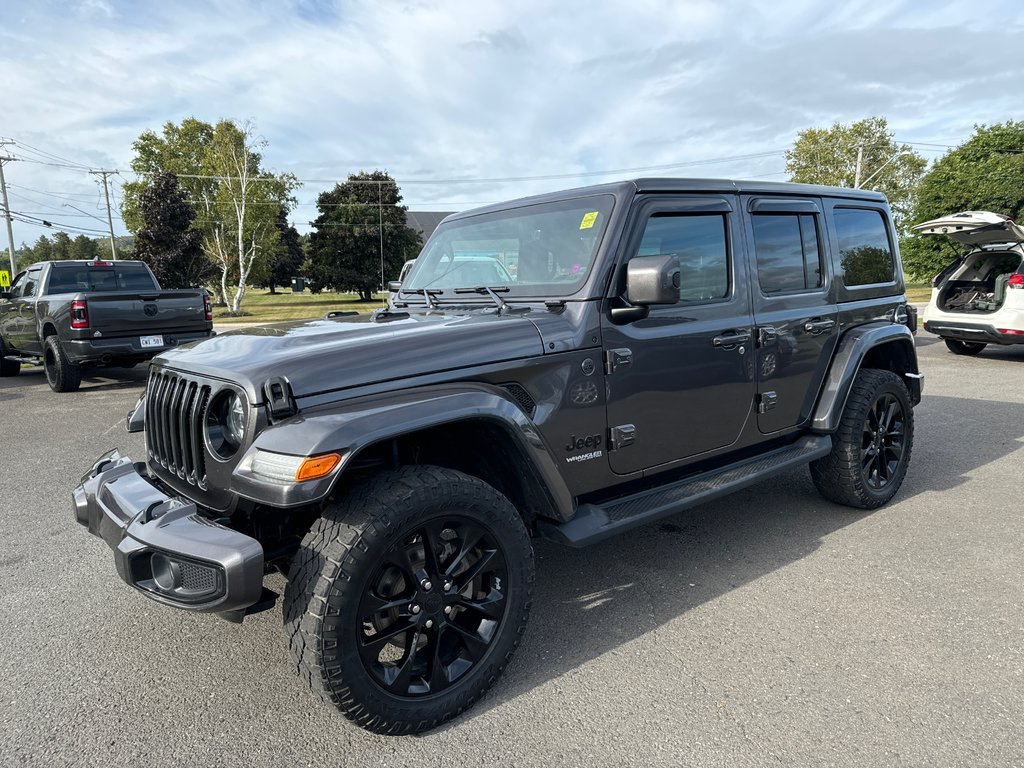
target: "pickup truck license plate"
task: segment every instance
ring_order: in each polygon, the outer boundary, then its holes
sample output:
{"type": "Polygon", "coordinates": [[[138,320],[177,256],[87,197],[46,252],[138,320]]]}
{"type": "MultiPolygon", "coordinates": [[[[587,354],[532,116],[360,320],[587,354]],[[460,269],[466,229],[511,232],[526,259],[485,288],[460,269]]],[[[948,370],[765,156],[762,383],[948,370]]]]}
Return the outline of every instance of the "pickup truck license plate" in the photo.
{"type": "Polygon", "coordinates": [[[164,346],[163,335],[140,336],[140,344],[142,348],[147,348],[160,347],[164,346]]]}

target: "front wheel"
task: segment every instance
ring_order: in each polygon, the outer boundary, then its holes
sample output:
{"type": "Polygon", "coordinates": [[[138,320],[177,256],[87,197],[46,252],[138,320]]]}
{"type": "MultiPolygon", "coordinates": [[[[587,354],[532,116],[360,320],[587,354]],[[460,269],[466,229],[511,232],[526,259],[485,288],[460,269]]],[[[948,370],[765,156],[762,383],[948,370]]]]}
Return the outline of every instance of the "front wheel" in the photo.
{"type": "Polygon", "coordinates": [[[985,343],[964,341],[946,338],[944,342],[948,349],[953,353],[957,355],[973,356],[979,354],[988,345],[985,343]]]}
{"type": "Polygon", "coordinates": [[[20,371],[21,366],[20,362],[8,360],[5,357],[7,350],[1,338],[0,341],[0,377],[9,377],[18,375],[20,371]]]}
{"type": "Polygon", "coordinates": [[[857,374],[848,397],[838,429],[832,436],[833,448],[828,456],[810,464],[811,475],[820,493],[825,497],[840,504],[862,509],[874,509],[888,502],[899,489],[906,474],[913,446],[913,413],[908,392],[901,378],[889,370],[861,369],[857,374]]]}
{"type": "Polygon", "coordinates": [[[292,654],[301,677],[321,696],[359,726],[378,733],[400,734],[428,730],[467,709],[492,685],[508,663],[525,630],[533,589],[533,552],[521,518],[509,500],[481,480],[452,470],[429,466],[410,466],[381,474],[346,491],[343,500],[328,507],[304,539],[291,565],[283,612],[292,654]]]}

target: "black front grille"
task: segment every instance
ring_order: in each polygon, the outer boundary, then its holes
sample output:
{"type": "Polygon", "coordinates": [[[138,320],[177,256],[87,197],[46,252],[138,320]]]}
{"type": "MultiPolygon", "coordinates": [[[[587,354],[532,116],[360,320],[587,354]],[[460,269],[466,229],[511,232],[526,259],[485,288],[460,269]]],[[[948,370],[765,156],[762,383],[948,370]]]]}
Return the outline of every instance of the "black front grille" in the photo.
{"type": "Polygon", "coordinates": [[[147,393],[146,416],[146,429],[149,454],[152,460],[190,484],[206,490],[206,474],[203,441],[204,418],[211,391],[210,386],[169,373],[157,371],[151,376],[147,393]]]}

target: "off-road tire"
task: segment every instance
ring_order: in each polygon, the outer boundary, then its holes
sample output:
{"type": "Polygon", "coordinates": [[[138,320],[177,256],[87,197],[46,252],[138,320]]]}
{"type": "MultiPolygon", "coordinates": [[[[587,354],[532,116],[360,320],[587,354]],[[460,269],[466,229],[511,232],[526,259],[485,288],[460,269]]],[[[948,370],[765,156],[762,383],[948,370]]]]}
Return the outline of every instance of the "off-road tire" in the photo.
{"type": "Polygon", "coordinates": [[[57,336],[52,334],[44,340],[44,368],[48,384],[54,392],[69,392],[78,390],[81,382],[81,369],[79,365],[71,362],[65,353],[57,336]]]}
{"type": "MultiPolygon", "coordinates": [[[[333,704],[348,719],[373,733],[402,734],[428,730],[458,715],[478,700],[495,682],[509,662],[525,631],[533,592],[534,569],[533,552],[522,518],[504,496],[481,480],[453,470],[431,466],[409,466],[386,472],[345,490],[342,497],[328,506],[304,538],[291,564],[284,600],[284,622],[297,672],[321,698],[333,704]],[[359,650],[368,626],[361,620],[361,603],[391,552],[425,526],[455,515],[485,529],[501,549],[508,576],[503,615],[485,652],[463,676],[437,692],[414,697],[395,695],[373,676],[359,650]]],[[[419,638],[415,635],[403,658],[409,657],[419,638]]]]}
{"type": "Polygon", "coordinates": [[[0,377],[11,377],[19,374],[21,366],[21,362],[7,360],[3,357],[8,353],[2,340],[0,340],[0,377]]]}
{"type": "Polygon", "coordinates": [[[987,343],[977,342],[971,342],[954,339],[945,338],[943,340],[949,351],[957,355],[969,356],[973,356],[978,354],[986,348],[987,343]]]}
{"type": "Polygon", "coordinates": [[[908,467],[913,447],[913,412],[908,391],[900,377],[891,371],[875,369],[861,369],[856,376],[847,400],[838,429],[832,436],[833,447],[829,455],[810,464],[811,476],[818,490],[825,498],[843,505],[860,509],[874,509],[887,503],[900,488],[908,467]],[[902,450],[895,470],[882,488],[873,488],[865,474],[864,466],[869,414],[882,397],[892,397],[902,409],[902,450]]]}

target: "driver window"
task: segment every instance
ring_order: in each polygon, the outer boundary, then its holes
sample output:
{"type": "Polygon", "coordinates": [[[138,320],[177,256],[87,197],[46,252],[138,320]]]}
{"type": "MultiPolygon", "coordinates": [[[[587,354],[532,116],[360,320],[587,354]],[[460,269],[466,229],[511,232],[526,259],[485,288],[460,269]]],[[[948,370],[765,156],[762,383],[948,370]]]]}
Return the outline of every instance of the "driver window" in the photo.
{"type": "Polygon", "coordinates": [[[21,297],[23,293],[28,274],[25,272],[17,276],[11,287],[10,291],[12,299],[21,297]]]}
{"type": "Polygon", "coordinates": [[[725,216],[721,214],[695,214],[655,213],[647,222],[636,256],[673,255],[677,257],[680,268],[680,302],[704,302],[727,298],[729,291],[729,267],[725,216]]]}

